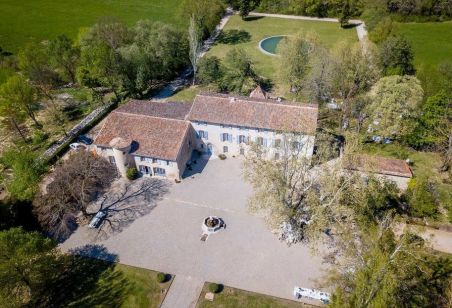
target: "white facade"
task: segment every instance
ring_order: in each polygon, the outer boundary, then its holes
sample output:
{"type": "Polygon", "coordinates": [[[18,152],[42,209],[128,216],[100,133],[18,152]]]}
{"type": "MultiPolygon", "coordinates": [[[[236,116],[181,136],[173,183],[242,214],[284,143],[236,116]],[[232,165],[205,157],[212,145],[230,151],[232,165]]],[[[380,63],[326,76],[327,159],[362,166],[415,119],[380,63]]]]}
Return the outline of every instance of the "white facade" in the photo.
{"type": "Polygon", "coordinates": [[[154,158],[135,155],[125,152],[120,152],[115,149],[104,147],[96,146],[96,153],[108,159],[113,166],[117,168],[121,175],[125,177],[127,168],[136,168],[144,176],[154,176],[180,180],[180,175],[184,171],[179,169],[178,163],[174,161],[164,160],[154,158]]]}
{"type": "MultiPolygon", "coordinates": [[[[284,140],[284,135],[271,130],[225,125],[197,122],[191,122],[197,134],[197,149],[204,153],[208,153],[214,157],[220,154],[231,155],[246,155],[248,150],[249,144],[254,143],[258,144],[264,148],[268,159],[276,159],[282,154],[280,149],[284,140]]],[[[314,136],[298,134],[297,141],[299,146],[298,153],[302,153],[308,157],[312,156],[314,148],[314,136]]]]}

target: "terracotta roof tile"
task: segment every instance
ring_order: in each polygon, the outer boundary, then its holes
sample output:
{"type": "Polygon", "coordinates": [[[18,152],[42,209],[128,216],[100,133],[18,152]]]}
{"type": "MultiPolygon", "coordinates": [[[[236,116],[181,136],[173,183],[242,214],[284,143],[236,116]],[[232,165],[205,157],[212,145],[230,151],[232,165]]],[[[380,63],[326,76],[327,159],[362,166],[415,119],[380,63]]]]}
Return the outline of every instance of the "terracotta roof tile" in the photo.
{"type": "Polygon", "coordinates": [[[116,109],[117,112],[120,112],[134,114],[147,115],[157,117],[183,120],[186,116],[190,110],[192,105],[191,103],[173,102],[161,102],[141,100],[131,100],[126,104],[116,109]]]}
{"type": "Polygon", "coordinates": [[[109,145],[112,140],[119,137],[125,140],[132,140],[137,143],[137,149],[133,152],[134,154],[167,160],[176,161],[180,149],[185,139],[191,123],[182,120],[161,118],[145,115],[129,114],[117,111],[113,111],[107,118],[105,123],[99,133],[94,140],[94,144],[101,146],[110,147],[109,145]]]}
{"type": "Polygon", "coordinates": [[[295,132],[301,132],[310,134],[314,134],[317,127],[318,106],[314,104],[299,104],[281,103],[273,100],[261,99],[246,97],[236,97],[232,98],[226,95],[206,93],[202,93],[196,96],[191,110],[188,116],[188,120],[218,124],[242,126],[256,128],[295,132]]]}
{"type": "Polygon", "coordinates": [[[403,160],[385,157],[360,154],[361,155],[347,155],[343,157],[343,163],[345,169],[370,172],[379,174],[396,176],[410,178],[412,177],[412,172],[410,168],[407,163],[403,160]]]}
{"type": "Polygon", "coordinates": [[[262,88],[262,87],[258,85],[250,94],[251,99],[252,98],[265,99],[267,98],[267,94],[266,93],[262,88]]]}

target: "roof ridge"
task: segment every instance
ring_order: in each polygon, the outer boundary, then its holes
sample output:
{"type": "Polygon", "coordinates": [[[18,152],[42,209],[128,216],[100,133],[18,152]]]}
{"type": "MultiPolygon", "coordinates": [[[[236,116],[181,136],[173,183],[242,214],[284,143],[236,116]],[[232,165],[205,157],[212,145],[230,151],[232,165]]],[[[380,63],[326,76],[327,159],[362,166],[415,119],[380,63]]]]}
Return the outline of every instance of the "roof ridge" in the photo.
{"type": "Polygon", "coordinates": [[[127,112],[115,110],[111,113],[122,114],[132,116],[143,117],[147,117],[157,119],[168,120],[173,121],[177,121],[181,122],[188,123],[188,121],[184,119],[179,119],[163,117],[156,116],[143,114],[139,114],[130,112],[127,112]]]}
{"type": "MultiPolygon", "coordinates": [[[[230,96],[237,99],[250,102],[270,105],[272,104],[276,106],[281,106],[298,108],[317,109],[318,109],[318,104],[310,103],[300,103],[304,105],[287,104],[289,103],[280,102],[269,99],[262,99],[240,96],[230,96]]],[[[225,95],[221,94],[217,94],[208,92],[202,92],[198,94],[195,96],[214,97],[220,98],[224,99],[228,99],[225,95]]]]}

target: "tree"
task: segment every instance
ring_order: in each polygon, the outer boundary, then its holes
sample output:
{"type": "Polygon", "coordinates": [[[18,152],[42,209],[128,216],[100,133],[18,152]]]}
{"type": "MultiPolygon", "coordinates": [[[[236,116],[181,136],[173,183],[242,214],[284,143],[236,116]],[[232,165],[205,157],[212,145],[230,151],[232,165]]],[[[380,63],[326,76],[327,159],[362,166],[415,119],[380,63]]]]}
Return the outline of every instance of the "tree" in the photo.
{"type": "Polygon", "coordinates": [[[47,185],[45,193],[41,192],[37,195],[33,203],[35,212],[43,228],[58,238],[66,237],[73,229],[76,223],[75,218],[80,211],[85,219],[91,219],[96,213],[89,212],[88,205],[101,193],[109,186],[116,176],[116,171],[106,159],[85,151],[72,154],[69,159],[55,167],[53,174],[53,181],[47,185]]]}
{"type": "Polygon", "coordinates": [[[38,189],[38,185],[42,175],[46,169],[45,165],[38,157],[35,153],[25,148],[19,149],[10,149],[5,151],[1,156],[0,161],[11,173],[6,180],[6,187],[8,191],[14,199],[22,201],[31,200],[38,189]]]}
{"type": "Polygon", "coordinates": [[[86,31],[82,37],[81,36],[80,44],[82,47],[96,45],[102,43],[109,47],[110,49],[115,50],[119,48],[127,45],[132,42],[133,34],[127,26],[122,22],[115,18],[109,17],[102,19],[86,31]]]}
{"type": "Polygon", "coordinates": [[[37,94],[34,88],[28,84],[28,83],[22,76],[18,75],[14,75],[8,79],[5,83],[1,85],[0,90],[0,97],[1,103],[4,109],[3,112],[6,113],[15,107],[19,111],[13,112],[18,115],[21,113],[27,114],[37,127],[43,127],[37,120],[34,111],[37,107],[37,94]]]}
{"type": "Polygon", "coordinates": [[[202,34],[202,40],[213,34],[215,30],[217,25],[218,25],[225,10],[224,2],[220,0],[184,0],[180,6],[180,16],[186,20],[189,20],[193,15],[196,19],[196,23],[200,26],[202,34]]]}
{"type": "Polygon", "coordinates": [[[244,171],[245,179],[250,182],[254,190],[252,197],[248,201],[248,205],[251,211],[257,213],[265,215],[265,219],[272,231],[278,234],[280,238],[290,244],[306,239],[305,229],[311,217],[309,202],[311,190],[317,179],[316,175],[311,173],[311,161],[305,152],[312,144],[299,135],[285,132],[278,146],[280,155],[279,160],[267,159],[266,149],[256,144],[252,144],[244,164],[244,171]],[[299,146],[305,144],[304,148],[299,146]]]}
{"type": "Polygon", "coordinates": [[[398,30],[398,29],[395,23],[391,18],[392,17],[384,17],[372,30],[369,34],[369,38],[375,43],[378,44],[385,40],[392,35],[393,35],[397,34],[398,30]]]}
{"type": "Polygon", "coordinates": [[[407,39],[402,36],[391,36],[384,41],[383,41],[379,49],[379,61],[382,71],[384,75],[413,75],[415,72],[413,61],[414,55],[410,44],[407,39]]]}
{"type": "Polygon", "coordinates": [[[0,270],[0,304],[10,307],[21,307],[31,303],[34,299],[39,297],[42,289],[46,283],[50,283],[51,279],[55,277],[55,271],[51,271],[52,265],[54,265],[55,250],[56,244],[51,239],[45,238],[37,232],[26,232],[19,228],[12,228],[8,230],[0,232],[0,270]]]}
{"type": "Polygon", "coordinates": [[[329,52],[323,47],[320,46],[316,48],[316,52],[311,56],[310,64],[309,65],[310,69],[302,85],[307,94],[311,101],[319,103],[325,103],[330,101],[332,94],[332,71],[333,61],[331,56],[329,52]]]}
{"type": "Polygon", "coordinates": [[[253,9],[252,4],[253,4],[251,0],[241,0],[240,3],[239,8],[240,16],[244,19],[247,17],[252,10],[253,9]]]}
{"type": "Polygon", "coordinates": [[[80,51],[78,47],[74,47],[74,42],[65,35],[60,35],[55,39],[50,41],[48,48],[49,50],[50,61],[53,67],[58,71],[59,71],[62,78],[72,83],[76,83],[76,70],[80,54],[80,51]]]}
{"type": "Polygon", "coordinates": [[[333,49],[332,80],[331,82],[333,95],[338,96],[342,101],[342,118],[340,122],[341,128],[347,127],[349,119],[352,113],[354,100],[356,97],[370,89],[373,84],[378,80],[379,75],[379,71],[375,63],[373,50],[369,49],[363,52],[359,43],[355,43],[351,44],[345,41],[340,41],[333,49]]]}
{"type": "Polygon", "coordinates": [[[193,70],[193,85],[195,85],[198,68],[198,63],[201,55],[202,49],[202,41],[199,27],[194,16],[191,16],[188,34],[190,50],[189,49],[190,60],[193,70]]]}
{"type": "Polygon", "coordinates": [[[310,64],[312,56],[317,49],[318,41],[317,37],[312,33],[308,33],[306,34],[301,32],[292,38],[286,38],[284,43],[281,48],[280,55],[281,53],[281,70],[283,78],[290,86],[292,92],[299,93],[303,86],[305,78],[311,69],[310,64]]]}
{"type": "Polygon", "coordinates": [[[220,87],[221,91],[227,91],[236,92],[242,94],[247,94],[251,91],[256,87],[258,77],[256,75],[253,68],[253,63],[243,49],[238,49],[236,48],[229,51],[226,55],[224,62],[224,66],[225,66],[223,79],[221,80],[220,87]]]}
{"type": "Polygon", "coordinates": [[[393,75],[395,76],[384,77],[379,80],[372,89],[370,93],[371,102],[368,108],[370,116],[369,115],[370,124],[369,129],[373,134],[377,134],[383,137],[395,138],[395,139],[407,136],[413,131],[415,122],[418,115],[420,105],[423,99],[423,91],[420,82],[417,78],[410,76],[403,76],[393,75]]]}
{"type": "Polygon", "coordinates": [[[28,78],[31,83],[37,87],[41,95],[52,101],[53,97],[52,89],[60,82],[58,74],[51,67],[49,56],[48,46],[42,43],[38,44],[33,42],[26,45],[24,49],[19,52],[18,59],[20,71],[28,78]]]}
{"type": "Polygon", "coordinates": [[[350,6],[349,0],[345,0],[342,8],[339,20],[341,27],[343,27],[347,26],[351,15],[350,6]]]}
{"type": "Polygon", "coordinates": [[[208,84],[217,83],[221,79],[222,75],[221,64],[219,58],[213,56],[209,56],[211,57],[206,56],[199,60],[198,76],[198,80],[203,84],[208,84]]]}

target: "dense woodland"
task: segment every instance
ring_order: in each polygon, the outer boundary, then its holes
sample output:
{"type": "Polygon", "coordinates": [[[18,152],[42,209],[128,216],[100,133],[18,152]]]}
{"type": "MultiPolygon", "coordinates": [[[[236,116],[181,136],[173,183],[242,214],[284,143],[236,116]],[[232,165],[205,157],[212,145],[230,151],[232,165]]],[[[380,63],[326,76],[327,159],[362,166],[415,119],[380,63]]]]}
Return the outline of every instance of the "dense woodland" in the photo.
{"type": "MultiPolygon", "coordinates": [[[[336,156],[340,146],[349,154],[358,153],[374,135],[389,139],[401,148],[441,153],[441,165],[438,171],[450,183],[452,168],[452,62],[445,61],[436,68],[439,79],[427,82],[415,68],[413,51],[409,41],[397,31],[396,21],[446,20],[452,17],[451,0],[391,1],[343,0],[331,1],[309,0],[211,1],[184,0],[179,8],[181,17],[191,21],[189,28],[182,30],[164,23],[141,20],[130,26],[114,18],[104,18],[91,27],[81,29],[76,40],[63,35],[49,41],[28,43],[16,55],[0,49],[0,66],[6,74],[0,77],[0,106],[1,128],[10,138],[0,157],[2,186],[7,194],[0,207],[0,244],[0,251],[8,252],[0,256],[0,305],[16,307],[46,307],[53,301],[66,305],[76,303],[77,297],[61,298],[55,288],[59,283],[70,284],[70,277],[80,276],[87,266],[82,259],[69,257],[57,251],[55,240],[69,236],[81,220],[88,221],[95,215],[87,210],[88,205],[114,181],[116,174],[111,172],[107,161],[87,153],[74,155],[68,160],[54,165],[41,159],[36,149],[53,133],[65,133],[61,129],[69,120],[68,107],[58,103],[57,90],[63,87],[85,91],[91,110],[110,100],[119,103],[129,98],[146,98],[191,65],[195,73],[194,84],[204,89],[246,95],[257,85],[271,91],[272,82],[256,73],[255,64],[241,48],[230,49],[223,60],[210,55],[199,59],[200,43],[213,32],[228,4],[238,10],[245,20],[251,10],[265,12],[341,18],[341,26],[346,27],[350,18],[358,17],[366,20],[372,45],[364,53],[359,43],[340,42],[331,49],[326,49],[315,34],[301,32],[284,42],[281,51],[281,77],[289,87],[291,97],[318,103],[322,111],[332,99],[342,106],[333,116],[337,121],[318,130],[319,149],[313,161],[317,164],[336,156]],[[39,183],[51,167],[55,179],[47,188],[50,194],[40,192],[39,183]],[[42,109],[49,114],[41,118],[42,109]]],[[[359,177],[344,178],[338,170],[328,170],[314,182],[308,175],[313,163],[284,156],[281,164],[260,160],[258,147],[255,156],[245,162],[247,178],[256,191],[250,203],[255,211],[263,210],[270,227],[280,232],[283,239],[288,238],[280,226],[290,226],[291,245],[300,242],[316,245],[326,229],[336,231],[337,238],[333,245],[344,263],[334,263],[325,283],[337,289],[331,307],[446,307],[452,302],[451,257],[433,252],[425,241],[410,232],[397,237],[391,228],[400,217],[436,220],[440,217],[439,181],[420,176],[412,180],[404,194],[391,183],[378,181],[371,176],[366,183],[359,177]]],[[[85,294],[90,290],[78,286],[73,289],[85,294]]],[[[452,204],[447,215],[452,222],[452,204]]],[[[159,191],[163,187],[142,187],[159,191]]]]}

